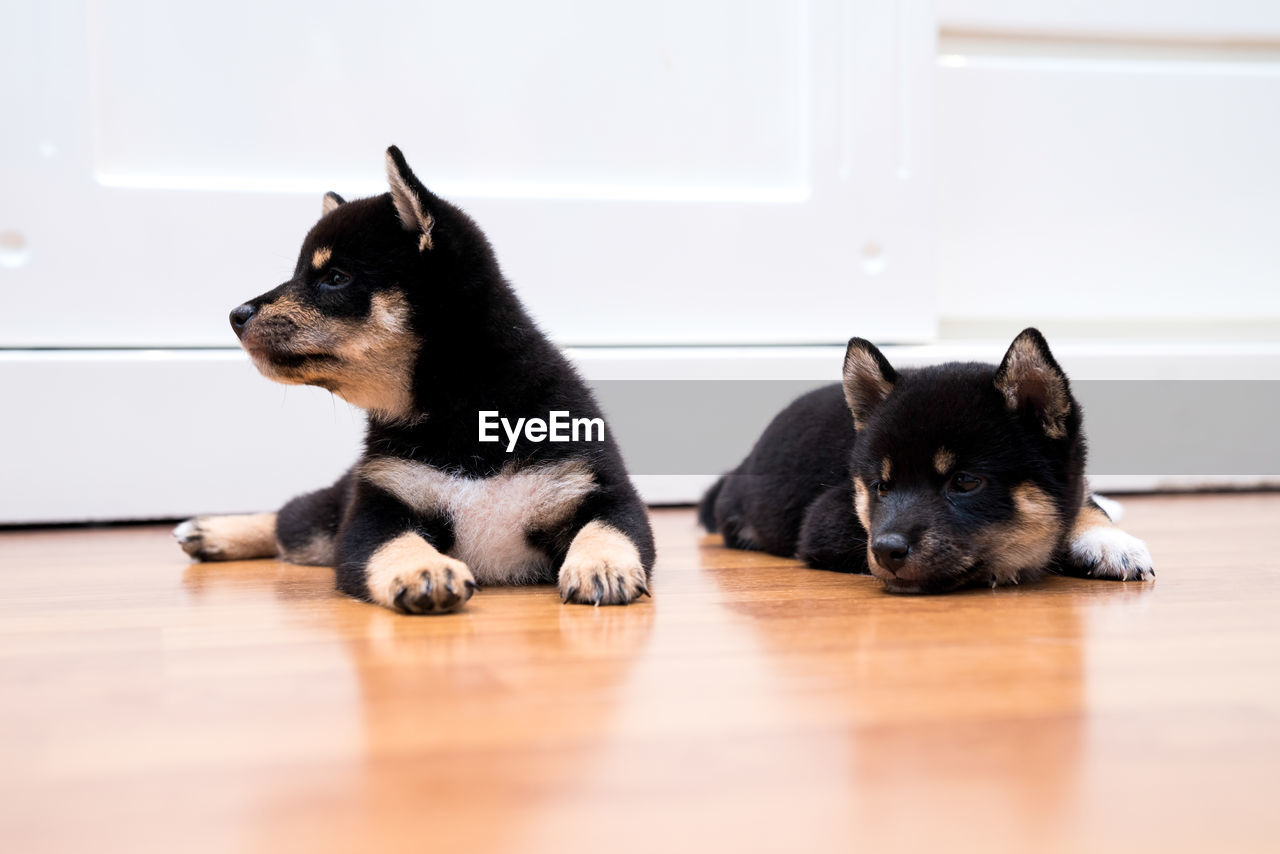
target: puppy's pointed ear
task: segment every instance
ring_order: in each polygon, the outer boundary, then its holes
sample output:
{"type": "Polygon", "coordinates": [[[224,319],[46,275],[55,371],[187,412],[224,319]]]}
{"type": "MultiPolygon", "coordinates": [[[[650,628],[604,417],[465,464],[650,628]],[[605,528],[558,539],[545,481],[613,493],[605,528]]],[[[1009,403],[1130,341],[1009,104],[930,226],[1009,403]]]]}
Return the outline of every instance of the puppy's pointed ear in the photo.
{"type": "Polygon", "coordinates": [[[392,196],[399,218],[406,231],[419,233],[419,251],[433,249],[432,232],[435,222],[428,207],[430,195],[408,166],[400,150],[395,146],[390,146],[386,153],[386,168],[392,196]]]}
{"type": "Polygon", "coordinates": [[[995,374],[994,384],[1005,400],[1007,406],[1011,412],[1028,411],[1034,413],[1049,438],[1061,439],[1066,437],[1072,402],[1068,380],[1051,353],[1043,336],[1036,328],[1027,328],[1015,338],[995,374]]]}
{"type": "Polygon", "coordinates": [[[326,215],[334,210],[339,206],[345,203],[345,200],[335,192],[330,191],[325,194],[322,200],[322,216],[326,215]]]}
{"type": "Polygon", "coordinates": [[[855,337],[849,341],[843,365],[843,387],[845,398],[858,430],[863,428],[876,408],[889,396],[899,378],[897,373],[878,349],[867,340],[855,337]]]}

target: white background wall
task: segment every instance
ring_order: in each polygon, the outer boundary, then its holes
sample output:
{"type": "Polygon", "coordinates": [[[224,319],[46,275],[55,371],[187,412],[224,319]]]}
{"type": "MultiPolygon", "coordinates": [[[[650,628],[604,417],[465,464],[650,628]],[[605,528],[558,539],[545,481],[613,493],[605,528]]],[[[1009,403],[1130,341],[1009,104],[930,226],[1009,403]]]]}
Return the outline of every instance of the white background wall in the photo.
{"type": "MultiPolygon", "coordinates": [[[[225,3],[206,8],[147,0],[7,0],[0,10],[0,68],[13,84],[0,91],[0,285],[5,298],[0,317],[0,522],[156,517],[270,506],[339,472],[356,448],[360,420],[318,390],[284,390],[256,377],[234,346],[226,311],[285,278],[325,189],[351,196],[381,191],[381,149],[396,141],[428,184],[467,207],[491,234],[507,271],[539,319],[593,376],[836,377],[840,344],[852,334],[905,345],[894,357],[922,362],[958,354],[993,361],[1022,326],[1040,324],[1077,377],[1280,377],[1280,171],[1280,6],[1267,2],[998,2],[994,0],[655,2],[633,7],[584,3],[225,3]]],[[[647,481],[650,498],[691,499],[699,483],[647,481]]]]}

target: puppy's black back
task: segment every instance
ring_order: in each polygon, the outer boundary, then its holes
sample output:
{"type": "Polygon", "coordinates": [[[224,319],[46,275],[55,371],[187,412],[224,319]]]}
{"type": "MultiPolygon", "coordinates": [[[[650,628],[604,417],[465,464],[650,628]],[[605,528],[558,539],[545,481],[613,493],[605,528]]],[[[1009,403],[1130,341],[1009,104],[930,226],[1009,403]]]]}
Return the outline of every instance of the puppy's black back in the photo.
{"type": "Polygon", "coordinates": [[[854,423],[839,384],[831,384],[800,396],[775,417],[739,466],[720,480],[704,498],[699,513],[708,530],[721,532],[730,547],[761,550],[787,556],[795,555],[798,535],[806,509],[818,494],[832,486],[849,486],[849,457],[855,438],[854,423]]]}

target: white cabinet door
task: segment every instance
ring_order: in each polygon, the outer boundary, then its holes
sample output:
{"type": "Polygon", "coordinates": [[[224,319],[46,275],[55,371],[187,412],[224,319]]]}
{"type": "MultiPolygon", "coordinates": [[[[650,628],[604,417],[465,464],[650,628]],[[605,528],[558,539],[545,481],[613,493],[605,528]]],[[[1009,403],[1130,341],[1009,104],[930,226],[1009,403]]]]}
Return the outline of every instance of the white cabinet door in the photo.
{"type": "Polygon", "coordinates": [[[1226,0],[1216,3],[1092,0],[1033,4],[990,0],[942,0],[937,96],[939,314],[960,330],[1044,323],[1046,329],[1133,336],[1178,334],[1190,336],[1272,334],[1280,325],[1280,174],[1275,161],[1280,142],[1280,4],[1258,0],[1226,0]]]}
{"type": "Polygon", "coordinates": [[[400,144],[423,181],[469,210],[492,237],[507,272],[545,328],[563,344],[833,343],[855,333],[883,340],[922,340],[934,334],[929,129],[934,34],[926,2],[656,0],[642,4],[389,2],[171,3],[164,0],[6,0],[0,32],[6,130],[0,137],[0,272],[7,308],[0,315],[0,347],[225,346],[234,343],[225,320],[230,307],[284,280],[326,189],[349,196],[382,192],[382,149],[400,144]]]}

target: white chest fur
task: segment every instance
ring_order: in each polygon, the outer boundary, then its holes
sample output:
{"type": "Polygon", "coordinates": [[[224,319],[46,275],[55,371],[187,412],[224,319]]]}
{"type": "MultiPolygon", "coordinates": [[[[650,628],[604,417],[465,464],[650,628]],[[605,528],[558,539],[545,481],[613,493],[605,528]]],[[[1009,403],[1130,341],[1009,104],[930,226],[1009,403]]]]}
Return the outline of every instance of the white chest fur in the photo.
{"type": "Polygon", "coordinates": [[[476,478],[458,475],[428,465],[391,458],[378,458],[362,464],[359,477],[389,492],[410,507],[426,516],[443,512],[451,519],[455,540],[447,553],[468,565],[479,584],[512,584],[527,581],[545,571],[548,557],[530,546],[526,534],[568,522],[583,498],[595,488],[593,473],[579,462],[565,462],[552,465],[504,470],[488,478],[476,478]]]}

